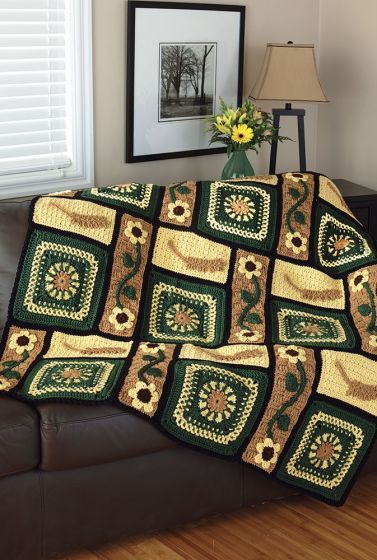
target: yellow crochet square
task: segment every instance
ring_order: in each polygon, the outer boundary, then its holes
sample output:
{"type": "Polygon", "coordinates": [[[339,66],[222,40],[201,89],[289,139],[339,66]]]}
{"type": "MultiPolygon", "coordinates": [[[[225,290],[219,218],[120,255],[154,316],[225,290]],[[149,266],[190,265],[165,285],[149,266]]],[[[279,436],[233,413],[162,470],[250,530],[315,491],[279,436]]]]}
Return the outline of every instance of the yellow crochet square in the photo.
{"type": "Polygon", "coordinates": [[[278,259],[275,262],[272,285],[272,294],[278,296],[290,299],[296,301],[322,307],[337,309],[345,309],[345,294],[342,280],[333,278],[322,272],[311,267],[298,265],[278,259]]]}
{"type": "Polygon", "coordinates": [[[246,177],[232,179],[232,182],[244,182],[248,180],[252,180],[253,182],[257,182],[272,185],[277,185],[278,183],[278,176],[276,175],[256,175],[252,176],[246,177]]]}
{"type": "Polygon", "coordinates": [[[155,265],[173,272],[184,274],[193,277],[222,283],[226,282],[228,274],[231,251],[229,247],[202,237],[192,232],[178,231],[161,227],[158,231],[152,261],[155,265]]]}
{"type": "Polygon", "coordinates": [[[111,242],[115,223],[116,211],[110,208],[86,201],[71,199],[48,197],[42,197],[37,202],[34,209],[33,218],[34,223],[40,224],[67,232],[72,232],[96,240],[108,246],[111,242]]]}
{"type": "Polygon", "coordinates": [[[190,344],[184,344],[179,355],[180,359],[200,360],[204,360],[212,362],[263,367],[266,368],[269,366],[269,359],[267,347],[263,345],[259,345],[251,346],[247,344],[234,344],[212,349],[200,347],[190,344]]]}
{"type": "Polygon", "coordinates": [[[132,346],[132,341],[126,342],[108,339],[108,338],[95,335],[79,336],[69,334],[56,331],[53,333],[48,351],[44,354],[43,358],[63,358],[86,357],[124,358],[128,356],[132,346]]]}
{"type": "Polygon", "coordinates": [[[363,356],[354,353],[325,350],[321,352],[322,358],[322,366],[321,375],[317,391],[321,393],[348,403],[361,409],[373,415],[377,415],[377,391],[376,362],[363,356]]]}
{"type": "Polygon", "coordinates": [[[335,184],[328,178],[324,176],[320,176],[319,181],[319,195],[322,199],[326,201],[335,207],[339,209],[353,217],[354,216],[348,207],[343,198],[339,190],[335,184]]]}

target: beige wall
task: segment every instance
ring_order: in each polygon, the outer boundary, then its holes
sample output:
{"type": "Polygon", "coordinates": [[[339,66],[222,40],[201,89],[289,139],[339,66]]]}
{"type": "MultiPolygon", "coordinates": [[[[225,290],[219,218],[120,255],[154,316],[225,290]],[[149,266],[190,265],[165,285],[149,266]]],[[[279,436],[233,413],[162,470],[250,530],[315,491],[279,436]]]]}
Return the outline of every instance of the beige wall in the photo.
{"type": "Polygon", "coordinates": [[[376,144],[377,116],[377,68],[376,64],[377,42],[376,24],[377,20],[377,0],[321,0],[320,23],[320,73],[322,82],[331,103],[319,108],[318,130],[317,167],[327,174],[335,178],[344,178],[377,190],[377,153],[376,144]]]}
{"type": "MultiPolygon", "coordinates": [[[[162,183],[189,178],[202,179],[219,177],[226,160],[225,154],[190,158],[184,158],[134,164],[125,164],[125,118],[126,22],[127,0],[93,0],[94,12],[94,83],[95,157],[96,185],[102,185],[120,182],[137,181],[151,181],[162,183]]],[[[233,3],[246,5],[245,62],[245,86],[244,93],[248,94],[259,70],[267,42],[285,42],[289,40],[296,42],[317,43],[318,36],[319,6],[318,0],[241,0],[233,3]]],[[[306,128],[308,169],[315,170],[316,164],[317,106],[302,105],[307,109],[306,128]]],[[[298,148],[296,143],[288,143],[279,145],[278,162],[278,171],[298,169],[298,148]]],[[[250,151],[253,167],[257,173],[268,172],[269,148],[257,156],[250,151]]],[[[296,123],[293,119],[284,119],[281,133],[296,139],[296,123]]],[[[272,108],[272,104],[263,106],[268,110],[272,108]]]]}

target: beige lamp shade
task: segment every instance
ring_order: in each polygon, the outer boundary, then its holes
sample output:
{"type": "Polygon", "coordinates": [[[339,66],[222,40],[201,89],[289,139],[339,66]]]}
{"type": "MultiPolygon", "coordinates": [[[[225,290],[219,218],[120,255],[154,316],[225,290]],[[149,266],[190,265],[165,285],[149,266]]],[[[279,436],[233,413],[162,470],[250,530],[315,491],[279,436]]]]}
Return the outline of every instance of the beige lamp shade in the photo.
{"type": "Polygon", "coordinates": [[[319,80],[314,53],[314,45],[284,44],[267,44],[266,54],[261,72],[257,81],[251,92],[251,97],[260,100],[281,100],[289,102],[293,101],[314,102],[328,102],[319,80]]]}

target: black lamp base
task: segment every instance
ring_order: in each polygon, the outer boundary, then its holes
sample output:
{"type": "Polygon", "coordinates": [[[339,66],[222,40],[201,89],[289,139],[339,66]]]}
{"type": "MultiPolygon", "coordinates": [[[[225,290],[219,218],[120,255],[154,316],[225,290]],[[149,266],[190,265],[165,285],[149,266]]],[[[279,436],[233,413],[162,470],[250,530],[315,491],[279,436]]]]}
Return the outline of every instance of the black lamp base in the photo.
{"type": "MultiPolygon", "coordinates": [[[[291,104],[287,103],[284,109],[272,109],[273,123],[274,128],[279,129],[281,116],[292,116],[297,117],[298,127],[299,158],[300,166],[299,172],[306,172],[306,162],[305,139],[304,121],[305,111],[304,109],[292,109],[291,104]]],[[[274,140],[271,144],[270,164],[269,171],[270,174],[275,174],[276,170],[277,151],[278,141],[274,140]]]]}

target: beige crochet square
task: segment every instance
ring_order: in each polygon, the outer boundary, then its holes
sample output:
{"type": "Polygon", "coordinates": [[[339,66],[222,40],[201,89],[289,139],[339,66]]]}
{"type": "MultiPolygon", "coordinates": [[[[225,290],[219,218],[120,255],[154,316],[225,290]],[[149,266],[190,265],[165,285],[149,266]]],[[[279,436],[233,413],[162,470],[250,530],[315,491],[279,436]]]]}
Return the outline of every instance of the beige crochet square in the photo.
{"type": "Polygon", "coordinates": [[[317,390],[318,392],[346,402],[363,410],[373,415],[377,415],[377,391],[376,362],[358,354],[328,350],[321,351],[322,361],[321,375],[317,390]]]}
{"type": "Polygon", "coordinates": [[[225,283],[227,279],[228,274],[231,251],[230,247],[207,239],[193,232],[178,231],[171,229],[161,227],[158,231],[152,260],[153,264],[170,271],[183,274],[194,277],[221,283],[225,283]]]}
{"type": "Polygon", "coordinates": [[[33,220],[36,224],[40,224],[64,231],[78,234],[100,242],[109,245],[112,240],[116,215],[116,211],[110,208],[87,201],[72,199],[44,197],[38,200],[35,206],[33,216],[33,220]]]}
{"type": "Polygon", "coordinates": [[[287,298],[292,300],[326,308],[341,309],[345,309],[345,293],[343,283],[341,279],[335,279],[322,272],[311,267],[299,265],[278,259],[275,262],[272,284],[272,294],[276,296],[287,298]]]}

